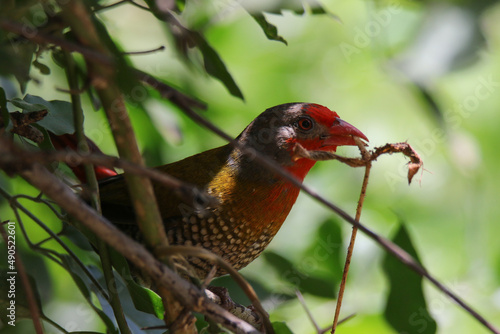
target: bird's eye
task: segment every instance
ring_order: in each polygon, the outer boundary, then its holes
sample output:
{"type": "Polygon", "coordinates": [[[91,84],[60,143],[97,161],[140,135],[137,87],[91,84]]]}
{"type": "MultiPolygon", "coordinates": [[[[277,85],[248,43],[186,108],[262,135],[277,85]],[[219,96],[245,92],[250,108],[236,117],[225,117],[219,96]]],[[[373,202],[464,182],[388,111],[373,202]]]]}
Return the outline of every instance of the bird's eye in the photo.
{"type": "Polygon", "coordinates": [[[313,126],[313,121],[308,118],[301,118],[297,123],[298,127],[303,130],[310,130],[313,126]]]}

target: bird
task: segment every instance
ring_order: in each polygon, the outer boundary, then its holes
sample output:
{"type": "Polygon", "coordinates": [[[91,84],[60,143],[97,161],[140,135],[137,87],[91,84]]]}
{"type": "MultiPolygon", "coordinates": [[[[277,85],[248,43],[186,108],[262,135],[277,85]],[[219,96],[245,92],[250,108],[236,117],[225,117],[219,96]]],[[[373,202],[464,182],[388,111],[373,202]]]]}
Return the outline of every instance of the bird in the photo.
{"type": "MultiPolygon", "coordinates": [[[[170,189],[158,183],[152,183],[169,244],[202,247],[221,257],[237,270],[244,268],[261,254],[280,229],[297,199],[300,189],[284,177],[269,169],[243,150],[242,146],[253,149],[272,160],[297,179],[301,183],[317,161],[294,156],[296,146],[301,145],[305,150],[335,152],[338,146],[356,145],[354,137],[368,141],[367,137],[357,128],[341,119],[337,113],[319,104],[298,102],[278,105],[267,109],[254,119],[235,139],[238,145],[228,144],[199,153],[179,161],[156,167],[159,171],[175,177],[204,191],[214,199],[208,206],[200,208],[184,202],[170,189]]],[[[108,169],[96,166],[103,215],[120,228],[140,241],[140,235],[123,175],[108,169]]],[[[187,261],[197,276],[203,280],[214,266],[207,260],[190,256],[187,261]]],[[[217,268],[215,277],[227,274],[223,268],[217,268]]],[[[74,172],[83,181],[82,173],[74,172]]],[[[97,150],[94,144],[91,150],[97,150]]]]}

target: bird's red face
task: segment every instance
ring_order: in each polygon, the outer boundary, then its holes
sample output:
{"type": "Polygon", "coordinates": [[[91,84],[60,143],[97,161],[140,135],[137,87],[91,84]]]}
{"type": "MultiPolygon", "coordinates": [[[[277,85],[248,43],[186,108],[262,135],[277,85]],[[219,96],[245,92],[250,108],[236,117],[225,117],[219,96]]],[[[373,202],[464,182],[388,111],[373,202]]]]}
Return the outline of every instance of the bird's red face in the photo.
{"type": "Polygon", "coordinates": [[[323,106],[315,104],[309,104],[304,106],[302,114],[298,116],[297,120],[293,123],[296,130],[296,135],[288,140],[290,144],[297,143],[301,144],[306,150],[318,150],[335,152],[338,146],[353,145],[357,145],[352,137],[358,137],[368,141],[368,138],[358,129],[340,118],[337,113],[323,106]]]}

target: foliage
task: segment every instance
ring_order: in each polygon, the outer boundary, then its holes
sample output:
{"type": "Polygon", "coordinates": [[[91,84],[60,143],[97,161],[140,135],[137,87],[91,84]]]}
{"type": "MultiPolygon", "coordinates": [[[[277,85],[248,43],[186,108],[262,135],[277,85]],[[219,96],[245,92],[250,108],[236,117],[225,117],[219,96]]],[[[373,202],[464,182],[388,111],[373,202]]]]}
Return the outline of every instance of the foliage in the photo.
{"type": "MultiPolygon", "coordinates": [[[[177,1],[171,9],[158,8],[160,1],[85,1],[118,69],[120,88],[125,96],[141,148],[148,163],[170,162],[223,142],[191,122],[178,105],[136,79],[135,67],[208,104],[207,117],[235,135],[264,108],[280,103],[303,100],[329,105],[366,132],[374,145],[408,139],[421,154],[430,173],[423,174],[421,187],[407,188],[403,161],[399,170],[388,157],[375,166],[362,220],[387,236],[400,216],[409,223],[400,228],[394,239],[423,263],[491,319],[499,319],[500,246],[497,241],[499,207],[487,203],[498,194],[497,162],[498,86],[498,26],[499,6],[491,2],[434,5],[429,3],[358,1],[319,4],[275,1],[260,9],[234,1],[177,1]],[[463,43],[429,70],[422,59],[439,51],[444,39],[434,41],[432,32],[449,24],[467,30],[471,36],[449,37],[463,43]],[[142,55],[125,54],[129,51],[152,49],[163,44],[166,50],[142,55]],[[416,36],[429,43],[428,50],[419,45],[416,36]],[[441,21],[427,16],[427,11],[442,17],[441,21]],[[485,39],[490,48],[482,55],[485,39]],[[449,18],[455,12],[458,22],[449,18]]],[[[85,132],[106,152],[114,153],[108,128],[84,58],[93,56],[90,52],[66,49],[48,38],[79,45],[64,23],[57,1],[1,1],[0,8],[0,110],[5,127],[10,128],[7,112],[48,110],[48,116],[34,125],[40,131],[49,130],[58,134],[74,132],[74,103],[69,93],[81,94],[81,106],[85,115],[85,132]],[[20,34],[41,38],[41,43],[23,38],[20,34]],[[75,80],[78,92],[67,82],[75,80]]],[[[17,221],[17,248],[31,279],[47,331],[74,331],[119,332],[99,258],[82,233],[67,224],[51,203],[37,197],[37,192],[20,179],[0,174],[0,188],[27,197],[0,198],[0,220],[17,221]]],[[[343,241],[347,230],[323,208],[302,197],[284,227],[266,254],[244,272],[269,310],[277,333],[311,332],[313,327],[295,297],[293,289],[300,289],[320,326],[327,328],[333,317],[332,302],[341,276],[343,241]]],[[[428,289],[416,275],[361,237],[355,252],[345,303],[356,316],[338,328],[341,333],[368,332],[373,333],[412,332],[403,324],[416,309],[429,321],[426,332],[486,333],[485,329],[435,291],[428,289]]],[[[162,325],[163,307],[156,293],[135,283],[122,256],[113,253],[117,288],[129,326],[135,334],[144,326],[162,325]]],[[[360,173],[338,166],[333,174],[328,163],[317,167],[306,182],[352,211],[356,200],[360,173]]],[[[33,332],[23,296],[22,285],[18,284],[18,323],[15,328],[4,325],[8,321],[1,311],[4,333],[33,332]]],[[[226,276],[218,281],[228,287],[234,299],[248,302],[226,276]]],[[[50,166],[64,178],[70,173],[64,166],[50,166]]],[[[22,144],[31,147],[36,143],[17,137],[22,144]]],[[[0,291],[0,305],[5,305],[5,291],[0,291]]],[[[7,267],[0,261],[3,276],[7,267]]]]}

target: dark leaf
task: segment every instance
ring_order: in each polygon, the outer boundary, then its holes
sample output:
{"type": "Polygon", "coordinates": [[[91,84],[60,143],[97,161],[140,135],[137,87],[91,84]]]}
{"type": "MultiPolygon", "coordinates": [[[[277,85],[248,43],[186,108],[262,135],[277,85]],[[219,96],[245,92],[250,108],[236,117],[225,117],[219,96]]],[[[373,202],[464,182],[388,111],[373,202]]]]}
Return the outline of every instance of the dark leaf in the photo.
{"type": "Polygon", "coordinates": [[[159,319],[163,319],[164,315],[164,307],[160,296],[153,291],[136,283],[131,273],[127,262],[122,255],[111,249],[110,252],[112,260],[113,266],[123,279],[131,297],[134,305],[137,310],[154,315],[159,319]]]}
{"type": "MultiPolygon", "coordinates": [[[[391,255],[386,254],[383,263],[383,268],[389,280],[390,288],[384,315],[389,324],[399,333],[418,334],[435,334],[437,326],[435,321],[429,313],[422,288],[422,278],[391,255]]],[[[403,223],[392,240],[419,261],[417,253],[412,243],[407,230],[403,223]]]]}
{"type": "Polygon", "coordinates": [[[35,104],[27,102],[18,98],[14,98],[8,101],[10,102],[10,103],[19,108],[23,109],[23,111],[28,112],[38,111],[47,109],[48,108],[44,105],[40,104],[35,104]]]}
{"type": "Polygon", "coordinates": [[[33,66],[34,66],[39,70],[41,74],[45,75],[49,75],[51,72],[49,67],[35,59],[33,62],[33,66]]]}
{"type": "MultiPolygon", "coordinates": [[[[201,32],[189,29],[183,26],[175,16],[168,10],[159,6],[160,2],[152,0],[146,0],[146,2],[151,9],[152,13],[159,19],[167,23],[175,40],[177,49],[181,55],[186,56],[188,49],[196,47],[199,49],[203,57],[204,66],[207,73],[213,77],[221,81],[232,95],[244,100],[243,94],[227,69],[224,63],[218,54],[206,40],[201,32]]],[[[183,3],[180,3],[182,8],[183,3]]]]}
{"type": "Polygon", "coordinates": [[[70,275],[85,299],[86,299],[89,305],[104,323],[109,333],[118,334],[117,330],[111,319],[113,316],[112,311],[107,308],[108,305],[102,305],[102,309],[95,305],[92,297],[92,292],[97,288],[93,283],[80,268],[69,255],[59,254],[59,257],[61,260],[65,269],[67,270],[70,275]]]}
{"type": "Polygon", "coordinates": [[[268,22],[263,13],[260,13],[256,14],[251,14],[251,15],[254,19],[260,26],[268,39],[278,41],[283,43],[287,46],[287,41],[281,36],[278,33],[277,27],[274,25],[268,22]]]}
{"type": "Polygon", "coordinates": [[[66,223],[68,222],[63,222],[62,225],[62,230],[57,234],[62,237],[63,236],[67,238],[72,241],[72,243],[79,247],[80,248],[87,251],[93,251],[94,249],[85,235],[84,235],[76,228],[70,224],[66,223]]]}
{"type": "Polygon", "coordinates": [[[201,34],[197,32],[192,32],[193,36],[195,37],[196,43],[201,52],[203,56],[204,64],[207,73],[221,81],[232,95],[244,100],[243,94],[227,69],[224,63],[216,51],[212,48],[201,34]]]}
{"type": "MultiPolygon", "coordinates": [[[[59,135],[70,133],[74,133],[75,131],[74,127],[73,114],[71,103],[59,100],[47,101],[38,96],[34,96],[27,94],[23,100],[25,103],[22,110],[33,111],[26,108],[27,107],[36,109],[43,105],[43,109],[47,109],[49,113],[46,117],[37,123],[38,124],[54,134],[59,135]]],[[[16,106],[21,107],[19,104],[19,100],[16,99],[16,106]]],[[[11,102],[15,104],[12,100],[11,102]]]]}
{"type": "Polygon", "coordinates": [[[290,329],[285,322],[273,322],[272,325],[275,332],[275,334],[293,334],[293,333],[290,329]]]}

